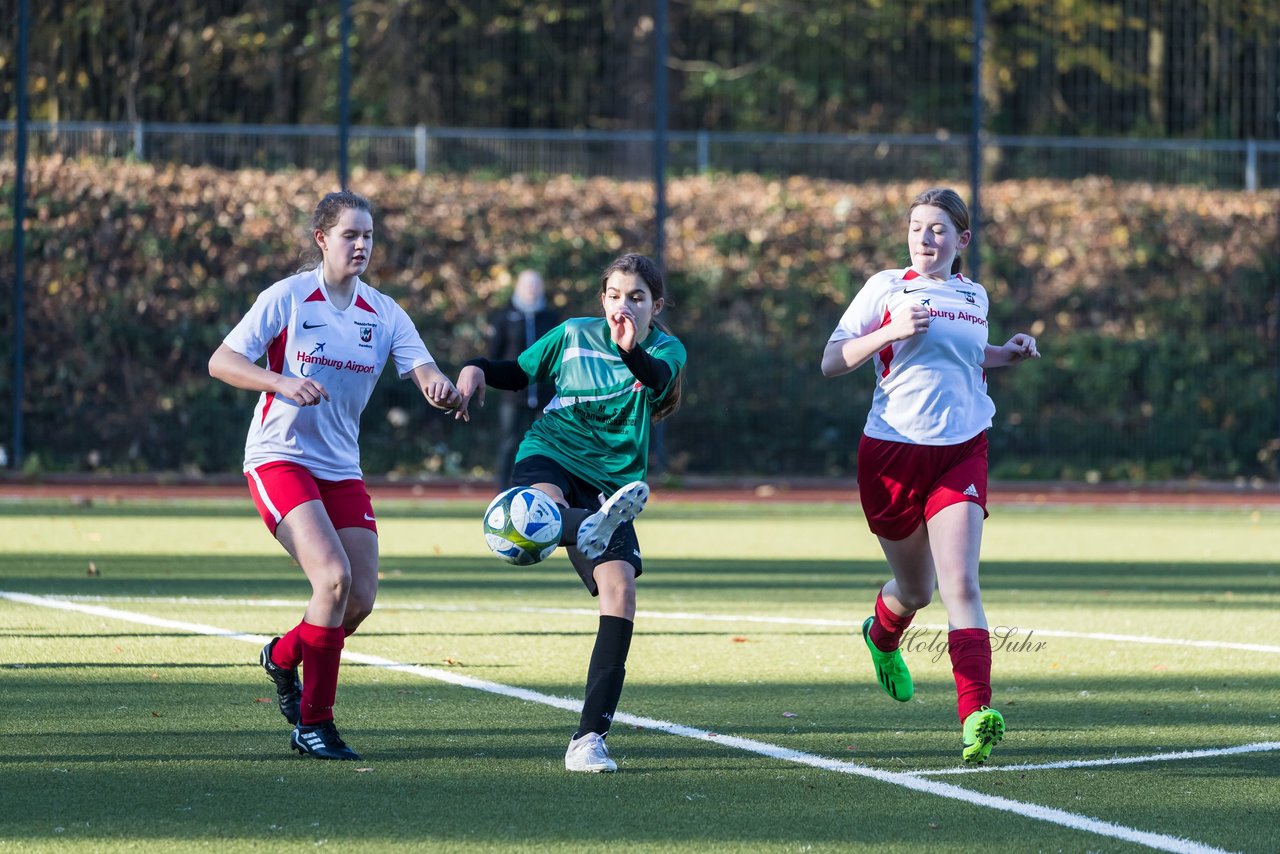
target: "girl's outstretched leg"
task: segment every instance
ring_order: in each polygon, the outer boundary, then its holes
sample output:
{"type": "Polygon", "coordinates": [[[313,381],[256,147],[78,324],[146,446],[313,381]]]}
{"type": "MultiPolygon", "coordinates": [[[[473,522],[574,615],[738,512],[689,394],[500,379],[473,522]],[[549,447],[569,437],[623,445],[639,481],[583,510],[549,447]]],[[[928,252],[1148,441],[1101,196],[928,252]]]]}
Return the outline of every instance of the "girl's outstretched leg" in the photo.
{"type": "Polygon", "coordinates": [[[594,576],[599,590],[601,612],[597,635],[588,670],[583,708],[578,729],[572,738],[565,757],[565,768],[570,771],[611,772],[617,769],[616,762],[609,757],[605,741],[619,702],[626,675],[625,667],[633,633],[635,608],[634,567],[622,561],[611,561],[596,567],[594,576]]]}

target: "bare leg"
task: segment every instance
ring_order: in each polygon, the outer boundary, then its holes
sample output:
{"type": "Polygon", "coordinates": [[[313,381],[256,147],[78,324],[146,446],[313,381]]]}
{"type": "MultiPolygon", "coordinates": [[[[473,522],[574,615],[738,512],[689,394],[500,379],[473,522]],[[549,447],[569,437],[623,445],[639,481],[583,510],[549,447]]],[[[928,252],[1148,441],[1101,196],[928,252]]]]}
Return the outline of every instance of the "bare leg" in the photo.
{"type": "Polygon", "coordinates": [[[928,523],[929,539],[939,592],[947,611],[950,629],[988,628],[979,587],[979,559],[984,516],[981,506],[969,501],[949,506],[938,512],[928,523]]]}
{"type": "Polygon", "coordinates": [[[315,626],[334,627],[342,625],[352,580],[351,566],[342,542],[319,500],[312,500],[297,506],[279,524],[276,531],[277,538],[302,569],[312,587],[312,594],[303,619],[315,626]]]}
{"type": "Polygon", "coordinates": [[[351,569],[351,585],[342,625],[346,634],[353,633],[373,609],[378,587],[378,572],[379,546],[377,534],[366,528],[343,528],[337,532],[349,561],[351,569]]]}
{"type": "Polygon", "coordinates": [[[883,537],[878,538],[893,575],[892,579],[883,586],[881,594],[887,607],[896,614],[903,616],[914,612],[928,605],[932,599],[936,575],[933,556],[930,546],[930,530],[922,524],[912,534],[901,540],[890,540],[883,537]]]}
{"type": "Polygon", "coordinates": [[[599,607],[601,616],[612,616],[634,621],[636,607],[635,584],[635,570],[632,564],[618,560],[601,564],[594,569],[594,576],[599,592],[599,607]]]}

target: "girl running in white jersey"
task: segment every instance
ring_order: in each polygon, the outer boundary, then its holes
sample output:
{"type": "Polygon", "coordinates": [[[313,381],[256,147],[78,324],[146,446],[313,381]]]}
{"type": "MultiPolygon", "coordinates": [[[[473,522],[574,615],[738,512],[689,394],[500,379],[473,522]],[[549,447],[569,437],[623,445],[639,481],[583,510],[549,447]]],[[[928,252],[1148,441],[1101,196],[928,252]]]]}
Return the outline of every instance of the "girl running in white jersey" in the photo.
{"type": "Polygon", "coordinates": [[[563,521],[562,543],[588,591],[599,597],[600,619],[590,662],[580,723],[566,751],[565,768],[571,771],[616,771],[604,742],[622,691],[635,614],[635,579],[642,571],[641,552],[632,522],[648,500],[646,477],[651,423],[670,415],[678,406],[686,353],[683,344],[655,321],[665,304],[665,283],[655,264],[643,256],[628,253],[611,264],[602,275],[600,295],[605,317],[571,319],[547,333],[514,361],[471,360],[462,370],[456,383],[463,400],[454,417],[466,419],[473,396],[482,406],[485,386],[516,391],[538,382],[553,382],[556,394],[521,442],[512,476],[513,484],[541,489],[560,505],[563,521]]]}
{"type": "Polygon", "coordinates": [[[259,661],[276,685],[281,714],[295,726],[289,742],[298,753],[324,759],[359,759],[333,726],[333,709],[343,642],[372,610],[377,588],[378,541],[375,517],[359,464],[358,434],[361,414],[389,358],[402,378],[412,379],[432,407],[452,410],[461,400],[455,387],[437,367],[411,320],[395,301],[361,281],[373,248],[373,217],[369,202],[354,192],[327,194],[315,208],[309,233],[319,253],[318,264],[267,288],[210,359],[209,374],[235,387],[261,393],[247,436],[244,468],[252,498],[268,528],[301,567],[313,589],[301,623],[263,647],[259,661]],[[266,368],[255,364],[266,355],[266,368]],[[299,664],[307,680],[299,681],[299,664]]]}
{"type": "Polygon", "coordinates": [[[986,512],[988,430],[995,407],[987,393],[985,370],[1039,357],[1035,339],[1020,332],[998,347],[988,343],[988,298],[984,287],[961,276],[961,252],[971,240],[968,209],[954,190],[935,188],[920,194],[910,206],[908,232],[911,267],[876,273],[855,297],[826,344],[821,365],[825,377],[841,376],[872,360],[876,373],[876,389],[857,455],[857,478],[861,502],[872,532],[876,534],[894,576],[883,587],[862,629],[880,684],[893,699],[905,702],[913,696],[913,683],[898,646],[916,611],[930,603],[936,583],[949,617],[949,646],[962,730],[962,757],[965,762],[983,763],[1004,733],[1004,717],[990,706],[991,643],[978,583],[980,539],[986,512]]]}

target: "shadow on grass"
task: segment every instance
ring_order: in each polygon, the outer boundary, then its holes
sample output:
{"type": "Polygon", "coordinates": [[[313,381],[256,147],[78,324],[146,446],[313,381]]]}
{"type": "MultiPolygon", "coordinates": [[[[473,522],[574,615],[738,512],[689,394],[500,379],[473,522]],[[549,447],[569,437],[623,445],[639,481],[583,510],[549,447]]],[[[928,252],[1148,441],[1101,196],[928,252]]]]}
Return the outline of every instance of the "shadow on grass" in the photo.
{"type": "MultiPolygon", "coordinates": [[[[1025,678],[996,686],[992,703],[1004,712],[1011,732],[1024,736],[1002,745],[1001,756],[1020,760],[1150,752],[1154,743],[1172,751],[1240,743],[1232,730],[1274,730],[1280,674],[1209,679],[1196,675],[1025,678]]],[[[778,742],[822,740],[843,750],[848,740],[874,739],[895,744],[892,758],[938,761],[938,747],[928,740],[940,736],[949,743],[959,737],[952,681],[927,678],[917,683],[917,702],[891,703],[869,679],[846,683],[785,682],[676,684],[648,682],[633,672],[619,710],[725,734],[778,742]]],[[[149,732],[159,737],[181,739],[185,731],[180,721],[200,720],[218,730],[252,723],[260,705],[274,711],[272,689],[255,664],[75,662],[40,662],[12,671],[6,676],[6,697],[10,710],[58,710],[48,721],[14,720],[14,730],[54,737],[94,737],[109,720],[117,731],[149,732]],[[139,678],[126,672],[163,670],[210,672],[209,679],[139,678]],[[98,681],[92,672],[118,673],[98,681]]],[[[529,715],[552,714],[574,722],[577,716],[479,690],[378,668],[344,663],[338,706],[340,722],[374,723],[379,717],[418,720],[420,732],[440,732],[439,719],[452,717],[463,732],[521,727],[529,715]],[[424,695],[453,697],[460,707],[479,703],[495,718],[474,731],[465,713],[424,702],[424,695]],[[376,680],[351,678],[353,671],[378,672],[376,680]]],[[[581,698],[583,682],[500,681],[552,697],[581,698]]],[[[162,751],[165,759],[201,757],[217,750],[201,742],[178,752],[162,751]]],[[[466,669],[430,661],[401,662],[448,672],[466,669]]],[[[479,671],[516,666],[500,664],[477,667],[479,671]]],[[[614,733],[630,731],[630,725],[619,723],[614,733]]],[[[11,752],[0,763],[20,756],[11,752]]]]}
{"type": "MultiPolygon", "coordinates": [[[[42,845],[75,841],[121,845],[251,841],[276,846],[345,842],[353,844],[617,847],[795,845],[807,843],[969,850],[975,805],[904,794],[901,789],[617,723],[609,741],[624,773],[611,777],[565,774],[560,762],[577,714],[393,673],[378,683],[343,683],[337,711],[344,736],[365,756],[360,763],[326,763],[298,758],[287,749],[288,726],[261,696],[270,687],[240,681],[69,680],[48,669],[6,678],[10,748],[0,756],[7,783],[1,837],[42,845]]],[[[636,678],[623,697],[622,710],[899,772],[955,764],[959,728],[949,707],[952,687],[939,680],[924,680],[918,689],[938,703],[893,705],[872,685],[815,685],[803,680],[750,686],[648,684],[636,678]]],[[[1280,691],[1279,675],[1229,681],[1237,700],[1205,709],[1205,693],[1220,689],[1173,677],[1020,680],[999,762],[1011,763],[1140,754],[1186,748],[1186,733],[1209,733],[1229,746],[1235,726],[1257,726],[1280,691]],[[1072,700],[1083,685],[1091,692],[1088,701],[1072,700]]],[[[1275,757],[1247,756],[1182,765],[1147,766],[1121,778],[1120,786],[1181,776],[1200,785],[1186,796],[1188,815],[1213,794],[1212,784],[1270,779],[1275,757]]],[[[1099,839],[1002,813],[982,811],[983,848],[1097,847],[1099,839]]],[[[1230,837],[1236,848],[1262,850],[1256,815],[1230,837]]],[[[579,684],[547,683],[524,686],[556,696],[579,696],[579,684]]],[[[1112,818],[1153,831],[1163,828],[1140,809],[1112,818]]],[[[1225,813],[1214,804],[1217,819],[1247,821],[1246,809],[1224,795],[1225,813]]],[[[1017,797],[1020,779],[1008,779],[1001,793],[1017,797]]]]}

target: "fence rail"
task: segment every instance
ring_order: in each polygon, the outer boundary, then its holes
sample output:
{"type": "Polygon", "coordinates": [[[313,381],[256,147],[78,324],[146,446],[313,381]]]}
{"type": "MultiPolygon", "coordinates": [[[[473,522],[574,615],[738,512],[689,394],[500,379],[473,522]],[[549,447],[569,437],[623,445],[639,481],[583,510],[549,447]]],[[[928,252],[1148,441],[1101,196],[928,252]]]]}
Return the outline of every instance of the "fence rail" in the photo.
{"type": "MultiPolygon", "coordinates": [[[[352,127],[349,134],[351,163],[365,168],[447,172],[542,173],[641,179],[653,176],[652,131],[550,130],[419,127],[352,127]]],[[[985,180],[1043,177],[1072,178],[1102,175],[1121,180],[1250,190],[1280,187],[1280,141],[1134,139],[991,135],[982,139],[985,180]]],[[[968,175],[969,141],[964,134],[805,134],[667,131],[667,164],[673,174],[750,171],[771,174],[796,174],[844,180],[897,180],[925,175],[954,179],[968,175]]],[[[229,168],[337,168],[340,150],[338,125],[276,125],[95,122],[29,122],[28,146],[32,156],[119,157],[229,168]]],[[[15,122],[1,121],[0,142],[6,154],[15,148],[15,122]]]]}

